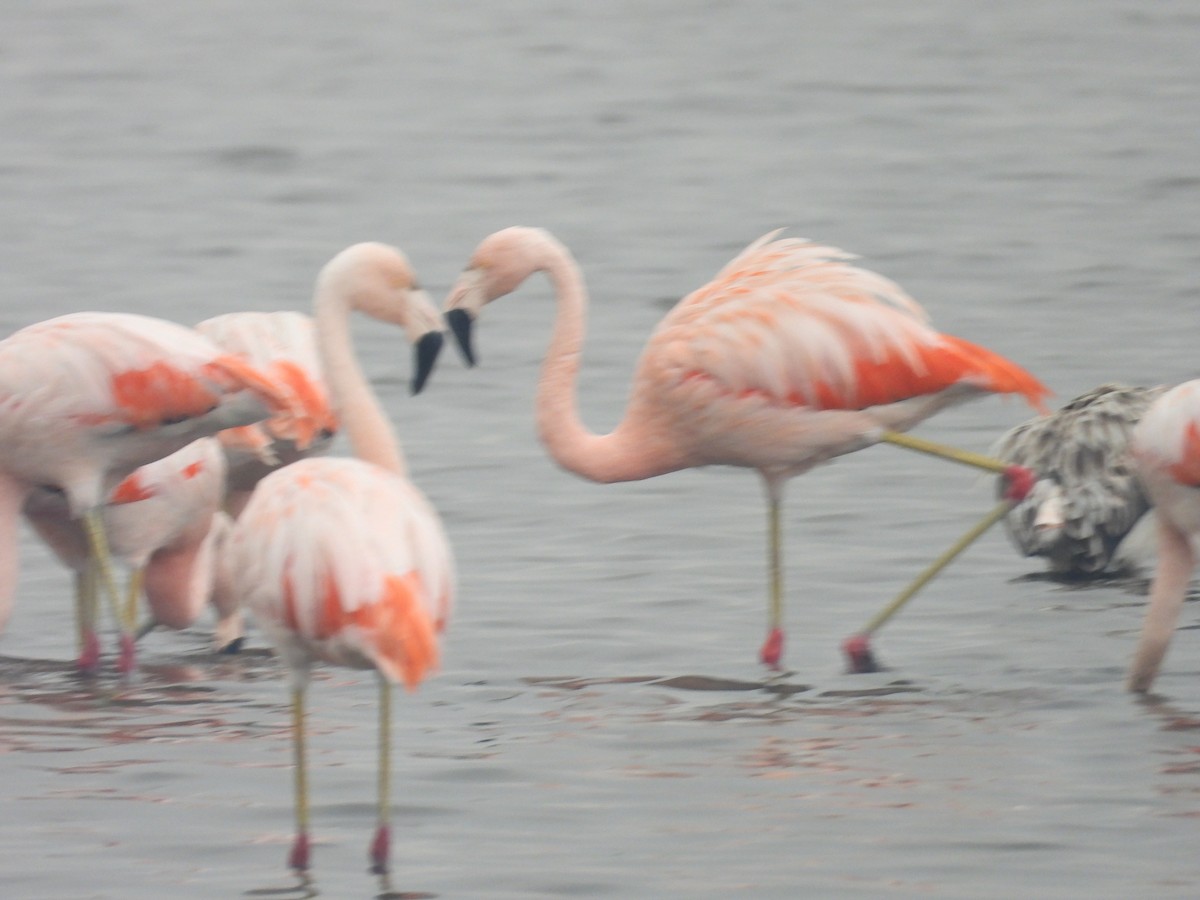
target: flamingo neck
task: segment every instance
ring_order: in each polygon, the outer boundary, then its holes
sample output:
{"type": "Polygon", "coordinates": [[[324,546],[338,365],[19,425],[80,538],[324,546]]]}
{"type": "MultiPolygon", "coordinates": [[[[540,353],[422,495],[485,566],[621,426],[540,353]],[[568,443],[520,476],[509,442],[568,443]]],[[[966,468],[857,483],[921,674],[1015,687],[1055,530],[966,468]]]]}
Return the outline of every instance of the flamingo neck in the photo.
{"type": "Polygon", "coordinates": [[[406,466],[400,445],[359,363],[354,350],[350,327],[350,312],[353,306],[349,297],[331,284],[319,284],[314,303],[314,317],[322,367],[341,426],[357,457],[402,476],[406,476],[406,466]]]}
{"type": "Polygon", "coordinates": [[[536,400],[536,418],[539,437],[550,455],[562,468],[589,480],[604,483],[640,480],[684,467],[669,449],[661,450],[665,443],[656,441],[652,424],[629,408],[621,422],[611,433],[601,435],[590,432],[580,419],[577,400],[577,385],[584,341],[587,294],[579,268],[567,249],[558,245],[544,268],[555,289],[557,312],[547,353],[541,370],[536,400]]]}

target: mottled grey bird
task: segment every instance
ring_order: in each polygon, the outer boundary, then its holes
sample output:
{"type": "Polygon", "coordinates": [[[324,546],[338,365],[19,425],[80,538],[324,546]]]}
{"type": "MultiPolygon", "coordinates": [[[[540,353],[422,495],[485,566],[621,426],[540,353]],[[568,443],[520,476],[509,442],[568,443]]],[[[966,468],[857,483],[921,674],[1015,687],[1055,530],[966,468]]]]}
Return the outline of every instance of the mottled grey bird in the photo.
{"type": "Polygon", "coordinates": [[[992,452],[1005,461],[1029,467],[1039,475],[1033,490],[1005,517],[1006,530],[1017,549],[1027,557],[1045,557],[1051,574],[1072,578],[1085,578],[1137,571],[1150,555],[1152,529],[1143,521],[1151,506],[1136,476],[1129,455],[1130,434],[1149,405],[1166,387],[1148,388],[1106,383],[1079,396],[1056,412],[1027,421],[1002,436],[992,452]]]}

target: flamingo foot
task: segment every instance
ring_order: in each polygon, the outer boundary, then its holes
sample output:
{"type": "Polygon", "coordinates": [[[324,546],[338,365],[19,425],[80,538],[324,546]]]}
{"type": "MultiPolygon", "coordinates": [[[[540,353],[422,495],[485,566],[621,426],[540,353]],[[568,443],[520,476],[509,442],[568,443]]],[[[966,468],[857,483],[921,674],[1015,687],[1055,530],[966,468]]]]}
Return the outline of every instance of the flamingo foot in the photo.
{"type": "Polygon", "coordinates": [[[1027,467],[1018,465],[1010,465],[1005,470],[1003,474],[1007,484],[1003,498],[1014,504],[1023,500],[1031,491],[1037,479],[1036,473],[1027,467]]]}
{"type": "Polygon", "coordinates": [[[765,665],[773,669],[779,670],[784,643],[784,634],[782,628],[776,627],[771,629],[760,651],[760,661],[765,665]]]}
{"type": "Polygon", "coordinates": [[[855,674],[862,674],[880,672],[881,668],[871,649],[868,634],[857,634],[846,639],[842,645],[842,649],[847,659],[849,672],[855,674]]]}
{"type": "Polygon", "coordinates": [[[78,672],[84,675],[95,675],[99,670],[101,650],[99,640],[95,632],[89,630],[83,640],[83,645],[77,663],[78,672]]]}
{"type": "Polygon", "coordinates": [[[288,857],[288,864],[290,868],[302,874],[308,870],[310,862],[310,841],[306,831],[301,831],[297,835],[288,857]]]}
{"type": "Polygon", "coordinates": [[[135,640],[133,635],[126,633],[122,633],[120,637],[120,645],[118,660],[116,666],[117,671],[122,675],[126,675],[134,671],[136,664],[135,640]]]}
{"type": "Polygon", "coordinates": [[[390,827],[385,824],[380,824],[376,831],[369,850],[369,856],[371,864],[370,870],[372,874],[382,875],[387,874],[389,869],[390,827]]]}

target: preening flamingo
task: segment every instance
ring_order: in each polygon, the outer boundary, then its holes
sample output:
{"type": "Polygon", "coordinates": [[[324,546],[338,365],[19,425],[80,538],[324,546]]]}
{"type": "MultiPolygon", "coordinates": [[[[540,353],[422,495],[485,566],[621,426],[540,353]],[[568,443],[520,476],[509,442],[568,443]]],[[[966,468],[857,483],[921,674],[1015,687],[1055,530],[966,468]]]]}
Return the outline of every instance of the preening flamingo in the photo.
{"type": "Polygon", "coordinates": [[[1196,561],[1200,526],[1200,380],[1191,380],[1167,391],[1151,404],[1132,434],[1132,450],[1137,470],[1154,506],[1158,541],[1158,556],[1147,610],[1128,679],[1129,690],[1145,693],[1151,690],[1172,636],[1196,561]]]}
{"type": "MultiPolygon", "coordinates": [[[[132,620],[140,597],[144,589],[153,623],[180,630],[195,623],[214,592],[215,556],[229,523],[220,511],[224,498],[226,461],[217,438],[202,438],[163,458],[140,467],[117,486],[101,513],[112,556],[130,571],[124,610],[132,620]]],[[[64,495],[57,490],[35,489],[23,506],[26,519],[65,565],[74,573],[78,607],[89,610],[95,607],[96,574],[85,531],[79,520],[70,518],[64,495]]],[[[241,636],[240,613],[235,605],[220,609],[215,633],[218,649],[238,641],[241,636]]]]}
{"type": "Polygon", "coordinates": [[[1008,431],[993,448],[994,455],[1034,470],[1039,476],[1028,495],[1010,510],[1004,522],[1011,541],[1024,556],[1044,558],[1051,573],[1065,578],[1088,578],[1136,569],[1148,554],[1150,542],[1146,537],[1151,526],[1150,503],[1135,473],[1129,450],[1131,433],[1152,401],[1166,389],[1105,384],[1080,395],[1052,414],[1036,417],[1008,431]]]}
{"type": "Polygon", "coordinates": [[[228,352],[238,355],[278,382],[286,384],[303,408],[307,421],[307,431],[315,437],[302,445],[297,442],[295,417],[275,417],[245,428],[256,432],[269,446],[269,456],[249,451],[236,433],[226,432],[219,436],[225,445],[229,463],[227,481],[226,509],[235,518],[239,515],[258,481],[273,469],[305,457],[325,454],[332,443],[337,426],[321,371],[312,317],[297,311],[234,312],[207,319],[197,324],[196,329],[228,352]]]}
{"type": "Polygon", "coordinates": [[[852,257],[835,248],[769,235],[751,245],[721,270],[714,280],[680,301],[653,332],[638,364],[625,417],[609,435],[588,433],[577,415],[576,384],[583,343],[587,295],[579,269],[567,248],[545,230],[512,226],[483,239],[446,300],[447,319],[469,363],[474,361],[470,326],[485,304],[514,290],[534,272],[545,271],[557,291],[557,314],[535,401],[539,436],[553,459],[566,470],[599,483],[638,480],[690,467],[721,464],[754,468],[761,476],[768,503],[770,606],[768,636],[760,656],[766,664],[777,667],[783,650],[780,505],[786,480],[822,462],[891,437],[951,404],[985,392],[1020,393],[1038,407],[1047,391],[1031,374],[991,351],[933,330],[924,311],[893,281],[847,263],[852,257]]]}
{"type": "Polygon", "coordinates": [[[288,863],[302,873],[309,867],[307,776],[304,734],[305,696],[311,666],[316,659],[355,668],[377,670],[380,690],[378,825],[369,851],[373,872],[386,873],[389,853],[390,684],[400,681],[413,690],[438,661],[438,634],[445,628],[453,597],[454,574],[450,548],[434,508],[408,480],[402,450],[354,355],[348,317],[352,309],[404,326],[416,347],[418,364],[412,390],[419,391],[431,369],[442,341],[440,317],[416,281],[408,262],[398,251],[380,244],[358,244],[343,251],[324,267],[316,282],[314,305],[322,364],[337,415],[357,458],[311,458],[279,469],[262,478],[234,527],[228,550],[234,589],[246,602],[288,668],[292,694],[295,753],[295,797],[297,834],[288,863]]]}
{"type": "MultiPolygon", "coordinates": [[[[198,439],[226,428],[250,424],[276,412],[294,408],[287,394],[243,361],[224,352],[189,328],[149,317],[115,313],[74,313],[29,326],[0,341],[0,628],[7,622],[17,578],[17,524],[27,497],[38,488],[62,491],[70,517],[82,520],[103,586],[116,611],[120,608],[101,515],[102,507],[118,483],[140,466],[167,455],[198,439]]],[[[132,625],[119,614],[123,666],[132,665],[132,625]]],[[[81,663],[98,656],[95,632],[86,624],[81,663]]],[[[79,615],[84,623],[94,621],[94,612],[79,615]]]]}

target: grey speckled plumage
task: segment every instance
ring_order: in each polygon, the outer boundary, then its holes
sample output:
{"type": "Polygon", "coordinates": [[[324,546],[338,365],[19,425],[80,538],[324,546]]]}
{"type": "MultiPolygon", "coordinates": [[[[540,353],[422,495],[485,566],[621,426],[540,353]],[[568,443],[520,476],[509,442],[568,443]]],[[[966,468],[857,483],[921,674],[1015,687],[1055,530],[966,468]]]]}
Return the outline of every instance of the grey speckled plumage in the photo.
{"type": "Polygon", "coordinates": [[[1045,557],[1051,572],[1059,576],[1084,578],[1118,573],[1138,564],[1137,558],[1127,558],[1121,547],[1151,507],[1135,476],[1128,451],[1130,433],[1149,405],[1165,387],[1144,388],[1107,383],[1077,397],[1055,413],[1030,420],[1006,433],[992,450],[1000,459],[1030,467],[1039,477],[1031,493],[1006,516],[1005,525],[1011,540],[1024,556],[1045,557]]]}

